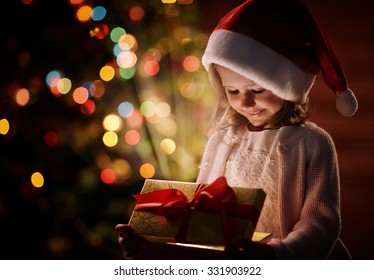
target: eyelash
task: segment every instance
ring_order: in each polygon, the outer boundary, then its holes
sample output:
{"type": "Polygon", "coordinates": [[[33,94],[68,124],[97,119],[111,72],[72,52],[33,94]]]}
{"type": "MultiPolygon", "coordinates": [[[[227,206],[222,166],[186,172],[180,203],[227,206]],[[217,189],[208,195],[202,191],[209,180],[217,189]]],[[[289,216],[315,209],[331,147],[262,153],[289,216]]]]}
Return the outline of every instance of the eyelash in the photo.
{"type": "MultiPolygon", "coordinates": [[[[255,94],[259,94],[265,91],[265,89],[260,89],[256,90],[252,89],[251,91],[250,89],[251,93],[255,94]]],[[[239,90],[230,90],[226,89],[225,92],[228,94],[235,94],[239,93],[239,90]]]]}

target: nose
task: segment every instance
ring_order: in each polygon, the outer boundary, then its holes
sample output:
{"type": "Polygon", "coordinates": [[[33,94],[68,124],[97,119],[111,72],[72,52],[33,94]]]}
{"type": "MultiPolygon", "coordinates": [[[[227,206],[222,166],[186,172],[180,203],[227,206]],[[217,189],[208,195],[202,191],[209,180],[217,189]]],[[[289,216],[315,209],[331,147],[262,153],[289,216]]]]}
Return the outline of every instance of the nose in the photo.
{"type": "Polygon", "coordinates": [[[256,104],[255,99],[255,97],[253,93],[248,92],[241,94],[241,105],[244,107],[250,107],[255,105],[256,104]]]}

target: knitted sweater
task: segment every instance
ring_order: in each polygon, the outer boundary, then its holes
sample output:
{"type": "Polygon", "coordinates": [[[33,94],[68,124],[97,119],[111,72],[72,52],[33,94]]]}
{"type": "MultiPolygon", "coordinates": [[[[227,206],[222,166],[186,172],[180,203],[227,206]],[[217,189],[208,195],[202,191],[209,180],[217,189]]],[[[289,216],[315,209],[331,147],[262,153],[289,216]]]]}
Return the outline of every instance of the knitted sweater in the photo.
{"type": "MultiPolygon", "coordinates": [[[[279,221],[281,238],[273,238],[267,243],[274,248],[278,259],[323,259],[328,258],[334,247],[345,249],[338,237],[341,229],[340,204],[340,183],[337,156],[334,144],[329,134],[313,123],[308,122],[303,125],[297,126],[290,126],[281,128],[280,136],[278,141],[277,150],[279,157],[278,195],[279,207],[279,221]]],[[[209,183],[224,174],[226,163],[233,147],[240,139],[240,135],[237,135],[238,127],[232,126],[217,133],[210,138],[204,152],[197,180],[200,183],[209,183]]],[[[350,256],[346,255],[341,257],[345,258],[350,256]]]]}

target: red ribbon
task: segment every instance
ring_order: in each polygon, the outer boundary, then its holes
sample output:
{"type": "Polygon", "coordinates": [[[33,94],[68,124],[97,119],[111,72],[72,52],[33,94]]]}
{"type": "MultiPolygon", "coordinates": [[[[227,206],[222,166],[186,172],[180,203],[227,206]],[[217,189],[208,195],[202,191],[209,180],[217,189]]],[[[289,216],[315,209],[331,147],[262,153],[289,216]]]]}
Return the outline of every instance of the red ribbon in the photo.
{"type": "Polygon", "coordinates": [[[203,211],[220,215],[221,219],[221,225],[224,238],[226,243],[232,238],[233,233],[231,223],[229,218],[234,217],[246,219],[250,219],[255,225],[259,217],[259,211],[254,205],[248,204],[238,204],[236,196],[232,188],[228,186],[226,179],[223,175],[210,184],[199,184],[191,201],[179,190],[175,189],[164,189],[142,194],[134,194],[133,197],[137,199],[134,211],[139,211],[150,212],[159,215],[170,217],[177,215],[182,217],[182,222],[175,236],[176,241],[181,242],[187,242],[186,237],[189,220],[193,209],[197,209],[203,211]]]}

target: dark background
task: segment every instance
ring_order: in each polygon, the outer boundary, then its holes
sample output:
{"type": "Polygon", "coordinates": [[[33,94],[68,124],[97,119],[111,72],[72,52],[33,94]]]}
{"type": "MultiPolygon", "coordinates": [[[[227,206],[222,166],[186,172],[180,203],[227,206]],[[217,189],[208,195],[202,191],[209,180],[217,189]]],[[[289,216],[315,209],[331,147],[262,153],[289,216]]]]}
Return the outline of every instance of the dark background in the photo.
{"type": "MultiPolygon", "coordinates": [[[[28,6],[19,1],[8,1],[9,8],[5,11],[11,19],[0,18],[2,28],[0,62],[1,71],[0,82],[0,119],[7,118],[20,129],[10,136],[0,135],[0,257],[4,259],[112,259],[121,258],[121,253],[117,245],[114,225],[123,221],[120,217],[128,217],[130,194],[139,190],[144,180],[135,178],[124,187],[109,187],[102,183],[93,192],[76,188],[77,170],[89,165],[91,158],[78,155],[67,145],[52,149],[40,144],[40,138],[48,125],[56,123],[63,126],[65,122],[85,122],[82,114],[59,103],[45,90],[39,100],[30,106],[17,108],[7,93],[10,85],[15,81],[21,84],[27,84],[32,76],[44,77],[47,72],[56,67],[66,69],[71,76],[80,76],[83,68],[87,71],[97,68],[107,59],[104,44],[94,44],[83,34],[87,34],[87,27],[74,19],[74,9],[63,0],[54,1],[36,0],[28,6]],[[32,189],[23,175],[32,171],[35,165],[45,170],[46,180],[51,181],[54,188],[32,189]],[[20,56],[26,50],[32,54],[31,62],[23,69],[19,62],[20,56]]],[[[342,217],[343,225],[341,236],[355,259],[373,259],[374,243],[372,239],[374,232],[373,218],[374,212],[374,193],[372,179],[374,168],[373,90],[374,38],[373,2],[369,0],[346,1],[332,0],[304,0],[307,5],[325,30],[346,73],[351,88],[359,100],[359,110],[353,118],[344,118],[337,113],[334,106],[334,97],[319,78],[311,94],[314,113],[312,120],[328,131],[334,139],[339,157],[341,176],[342,217]]],[[[208,33],[213,29],[218,19],[241,1],[213,1],[195,0],[195,27],[208,33]]],[[[108,21],[127,23],[121,20],[123,12],[119,7],[120,1],[87,1],[87,3],[106,5],[112,11],[107,15],[108,21]]],[[[147,7],[152,1],[127,1],[141,4],[147,7]]]]}

